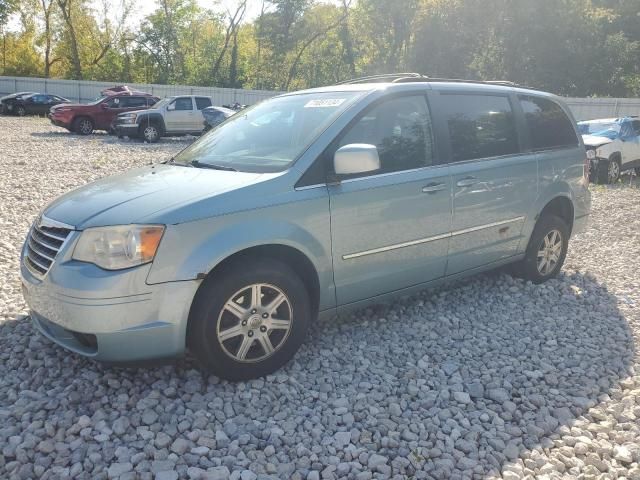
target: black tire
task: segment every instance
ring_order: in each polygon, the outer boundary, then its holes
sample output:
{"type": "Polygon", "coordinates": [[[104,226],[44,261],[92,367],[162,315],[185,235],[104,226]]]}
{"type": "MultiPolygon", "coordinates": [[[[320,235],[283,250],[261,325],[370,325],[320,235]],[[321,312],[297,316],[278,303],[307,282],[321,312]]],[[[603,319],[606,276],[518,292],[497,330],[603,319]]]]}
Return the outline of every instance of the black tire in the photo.
{"type": "Polygon", "coordinates": [[[293,357],[304,341],[311,316],[309,295],[302,281],[294,271],[285,264],[275,260],[255,258],[236,262],[203,282],[190,309],[187,345],[202,367],[219,377],[232,381],[247,380],[264,376],[274,372],[284,365],[293,357]],[[255,284],[262,284],[259,303],[270,303],[278,292],[270,287],[278,288],[285,295],[286,303],[282,303],[276,313],[271,315],[251,309],[251,286],[255,284]],[[288,331],[268,329],[262,322],[269,323],[274,316],[290,317],[288,331]],[[242,331],[235,336],[231,336],[225,340],[219,341],[219,330],[223,333],[232,327],[242,331]],[[235,315],[225,308],[231,302],[242,307],[235,315]],[[270,355],[262,345],[266,335],[274,350],[270,355]],[[246,341],[246,361],[240,360],[240,350],[246,341]]]}
{"type": "Polygon", "coordinates": [[[20,117],[22,117],[26,115],[26,110],[24,106],[20,105],[16,107],[16,115],[20,117]]]}
{"type": "Polygon", "coordinates": [[[155,123],[143,123],[139,128],[139,137],[144,141],[150,143],[157,143],[161,137],[161,131],[159,126],[155,123]]]}
{"type": "Polygon", "coordinates": [[[635,175],[640,177],[640,167],[635,167],[634,169],[635,175]]]}
{"type": "Polygon", "coordinates": [[[78,117],[73,121],[72,130],[76,133],[82,135],[89,135],[93,132],[94,128],[94,124],[92,120],[88,117],[82,116],[83,117],[78,117]]]}
{"type": "Polygon", "coordinates": [[[596,182],[599,184],[613,184],[617,183],[620,177],[621,169],[621,164],[620,160],[617,156],[613,156],[608,159],[599,159],[596,169],[596,182]]]}
{"type": "Polygon", "coordinates": [[[533,231],[525,254],[525,258],[514,266],[513,270],[516,275],[532,282],[532,283],[539,284],[557,276],[562,267],[566,257],[570,233],[569,228],[565,221],[561,218],[555,215],[549,214],[543,214],[539,219],[533,231]],[[556,263],[547,272],[544,268],[539,268],[539,254],[547,237],[555,231],[560,235],[561,248],[556,263]]]}

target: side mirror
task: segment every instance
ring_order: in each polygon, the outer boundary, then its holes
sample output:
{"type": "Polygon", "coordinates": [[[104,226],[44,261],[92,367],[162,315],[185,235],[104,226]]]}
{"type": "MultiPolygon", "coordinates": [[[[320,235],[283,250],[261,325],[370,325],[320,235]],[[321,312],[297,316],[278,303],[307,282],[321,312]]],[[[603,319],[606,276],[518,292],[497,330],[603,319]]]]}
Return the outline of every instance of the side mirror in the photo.
{"type": "Polygon", "coordinates": [[[108,103],[102,103],[101,106],[101,108],[105,110],[109,108],[110,107],[106,104],[108,103]]]}
{"type": "Polygon", "coordinates": [[[169,105],[166,108],[167,111],[174,111],[175,109],[175,104],[173,103],[169,105]]]}
{"type": "Polygon", "coordinates": [[[369,144],[350,144],[344,146],[337,150],[334,156],[334,170],[337,175],[348,175],[372,172],[380,169],[381,165],[378,153],[377,147],[369,144]]]}

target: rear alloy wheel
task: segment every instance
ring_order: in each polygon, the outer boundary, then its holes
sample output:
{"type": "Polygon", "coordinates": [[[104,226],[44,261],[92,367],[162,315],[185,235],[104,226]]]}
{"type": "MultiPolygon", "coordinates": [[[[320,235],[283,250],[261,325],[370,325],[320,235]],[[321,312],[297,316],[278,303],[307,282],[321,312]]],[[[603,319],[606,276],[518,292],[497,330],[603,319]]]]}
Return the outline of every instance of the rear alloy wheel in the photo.
{"type": "Polygon", "coordinates": [[[596,175],[597,183],[602,184],[613,184],[617,183],[620,177],[621,169],[621,165],[619,160],[615,157],[611,157],[608,159],[601,159],[598,161],[596,175]]]}
{"type": "Polygon", "coordinates": [[[569,228],[564,220],[554,214],[544,214],[539,219],[533,231],[523,260],[514,266],[514,273],[523,278],[537,284],[542,283],[556,276],[562,268],[568,249],[569,234],[569,228]]]}
{"type": "Polygon", "coordinates": [[[73,131],[81,135],[89,135],[93,132],[94,128],[93,122],[90,118],[86,117],[81,117],[74,120],[73,131]]]}
{"type": "Polygon", "coordinates": [[[256,258],[237,262],[223,271],[215,273],[202,284],[191,308],[189,318],[188,347],[202,366],[221,378],[235,381],[252,379],[273,373],[289,361],[299,348],[304,340],[311,315],[309,296],[304,284],[297,274],[285,264],[274,260],[256,258]]]}
{"type": "Polygon", "coordinates": [[[144,140],[149,143],[155,143],[159,141],[160,137],[160,132],[157,126],[153,124],[148,125],[143,127],[142,132],[142,136],[144,140]]]}
{"type": "Polygon", "coordinates": [[[21,117],[26,115],[26,110],[24,106],[20,105],[16,108],[16,114],[21,117]]]}

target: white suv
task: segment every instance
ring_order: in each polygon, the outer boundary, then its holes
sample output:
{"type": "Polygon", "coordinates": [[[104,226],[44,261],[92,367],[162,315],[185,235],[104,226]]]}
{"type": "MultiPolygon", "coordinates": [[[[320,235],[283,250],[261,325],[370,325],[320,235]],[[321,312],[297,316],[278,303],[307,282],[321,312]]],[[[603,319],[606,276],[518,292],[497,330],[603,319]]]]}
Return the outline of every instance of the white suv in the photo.
{"type": "Polygon", "coordinates": [[[583,139],[591,164],[591,179],[598,183],[617,183],[621,172],[630,169],[635,169],[636,174],[640,175],[640,120],[636,117],[620,117],[622,118],[601,119],[579,122],[578,127],[583,139]]]}
{"type": "Polygon", "coordinates": [[[204,118],[202,110],[213,105],[211,97],[187,95],[183,95],[164,98],[149,109],[124,113],[119,115],[114,122],[113,128],[118,137],[127,136],[131,138],[138,137],[150,143],[154,143],[164,136],[175,136],[189,134],[200,135],[204,127],[204,118]]]}

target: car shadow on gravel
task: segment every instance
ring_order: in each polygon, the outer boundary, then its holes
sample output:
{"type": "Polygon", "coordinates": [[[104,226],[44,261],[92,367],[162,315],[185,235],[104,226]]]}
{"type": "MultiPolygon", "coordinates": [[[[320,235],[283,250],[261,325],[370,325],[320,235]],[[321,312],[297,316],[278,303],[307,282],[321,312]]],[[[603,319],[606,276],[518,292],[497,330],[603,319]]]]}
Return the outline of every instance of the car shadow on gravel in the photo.
{"type": "MultiPolygon", "coordinates": [[[[140,429],[165,430],[177,438],[176,423],[187,433],[193,429],[223,431],[214,456],[229,455],[228,444],[244,436],[240,451],[260,450],[255,462],[236,466],[264,473],[262,450],[268,445],[289,456],[305,479],[311,463],[299,463],[293,452],[302,444],[322,457],[337,456],[357,473],[357,461],[366,470],[412,476],[443,479],[463,473],[481,478],[509,469],[517,473],[516,458],[530,459],[531,449],[551,447],[556,439],[567,436],[575,419],[591,419],[591,408],[608,399],[628,375],[635,348],[627,321],[617,308],[617,299],[590,275],[571,272],[538,287],[502,274],[483,275],[382,306],[373,307],[314,325],[304,346],[291,364],[268,378],[235,384],[202,375],[189,358],[160,368],[120,369],[100,365],[68,353],[35,334],[26,317],[0,325],[0,357],[5,366],[0,391],[0,421],[16,435],[30,422],[45,421],[67,428],[83,414],[107,426],[124,415],[128,420],[126,434],[109,433],[111,442],[134,441],[140,429]]],[[[85,442],[99,442],[88,435],[85,442]]]]}

